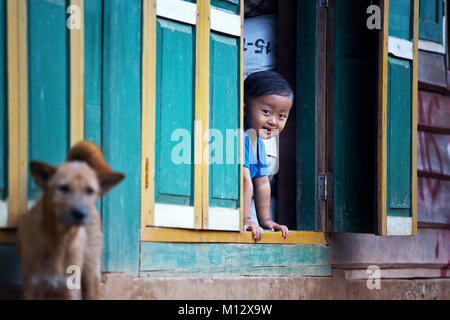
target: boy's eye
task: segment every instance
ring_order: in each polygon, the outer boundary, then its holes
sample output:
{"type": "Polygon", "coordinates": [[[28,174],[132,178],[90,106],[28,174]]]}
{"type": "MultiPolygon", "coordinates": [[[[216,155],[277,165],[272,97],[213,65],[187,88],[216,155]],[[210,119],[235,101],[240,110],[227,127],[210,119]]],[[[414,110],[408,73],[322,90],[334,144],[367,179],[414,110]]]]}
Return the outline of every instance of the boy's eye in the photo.
{"type": "Polygon", "coordinates": [[[266,109],[265,110],[264,108],[263,113],[268,114],[270,114],[270,110],[266,109]]]}
{"type": "Polygon", "coordinates": [[[280,114],[279,117],[284,119],[285,117],[286,119],[286,115],[284,114],[280,114]]]}
{"type": "Polygon", "coordinates": [[[90,187],[87,187],[85,191],[87,193],[85,194],[92,195],[94,193],[94,189],[90,187]]]}

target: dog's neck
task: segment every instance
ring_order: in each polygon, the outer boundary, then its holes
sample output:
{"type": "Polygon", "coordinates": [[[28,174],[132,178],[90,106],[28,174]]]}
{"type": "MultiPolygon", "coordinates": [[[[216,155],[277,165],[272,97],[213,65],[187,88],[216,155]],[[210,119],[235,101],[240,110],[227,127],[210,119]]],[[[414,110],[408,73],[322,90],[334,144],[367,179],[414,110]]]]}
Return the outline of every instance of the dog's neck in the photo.
{"type": "Polygon", "coordinates": [[[55,219],[55,212],[52,211],[52,206],[46,205],[48,202],[48,197],[44,194],[41,199],[40,204],[42,207],[40,211],[42,213],[40,223],[43,233],[42,233],[46,238],[46,249],[48,252],[49,256],[54,258],[57,265],[62,267],[69,251],[70,247],[80,231],[85,226],[71,226],[60,222],[55,219]]]}

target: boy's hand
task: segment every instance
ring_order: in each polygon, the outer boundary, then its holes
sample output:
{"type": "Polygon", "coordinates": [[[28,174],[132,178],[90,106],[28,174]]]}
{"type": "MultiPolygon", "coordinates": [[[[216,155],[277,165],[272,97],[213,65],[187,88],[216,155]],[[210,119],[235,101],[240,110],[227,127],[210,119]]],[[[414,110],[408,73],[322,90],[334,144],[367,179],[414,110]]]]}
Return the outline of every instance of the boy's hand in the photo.
{"type": "Polygon", "coordinates": [[[263,233],[264,232],[262,228],[258,226],[255,222],[249,219],[245,219],[244,224],[244,231],[251,231],[253,236],[254,240],[257,241],[261,240],[263,233]]]}
{"type": "Polygon", "coordinates": [[[269,229],[272,231],[276,231],[274,230],[280,231],[282,232],[282,236],[286,239],[287,239],[289,235],[289,231],[287,227],[284,225],[280,225],[277,223],[271,220],[266,220],[260,223],[264,228],[269,229]]]}

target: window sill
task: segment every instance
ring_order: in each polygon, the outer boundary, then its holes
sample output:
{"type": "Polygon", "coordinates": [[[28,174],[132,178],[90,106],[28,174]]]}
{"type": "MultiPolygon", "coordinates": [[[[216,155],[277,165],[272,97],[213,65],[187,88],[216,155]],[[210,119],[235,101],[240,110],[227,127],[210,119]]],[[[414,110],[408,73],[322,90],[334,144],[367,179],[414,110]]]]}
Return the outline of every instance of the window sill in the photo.
{"type": "MultiPolygon", "coordinates": [[[[195,230],[157,227],[144,227],[141,232],[141,241],[154,242],[191,242],[216,243],[256,243],[250,232],[222,231],[195,230]]],[[[275,232],[265,231],[261,240],[257,242],[257,243],[274,244],[298,244],[321,245],[327,245],[325,234],[321,232],[295,231],[290,231],[287,239],[282,238],[281,232],[275,232]]]]}
{"type": "MultiPolygon", "coordinates": [[[[146,227],[141,232],[141,241],[148,242],[175,242],[198,243],[256,243],[249,232],[218,231],[196,230],[170,228],[150,227],[146,227]]],[[[297,244],[320,245],[326,245],[328,244],[324,233],[320,232],[296,231],[290,231],[287,239],[282,238],[281,232],[275,232],[265,231],[262,238],[258,243],[273,244],[297,244]]],[[[15,244],[16,240],[16,229],[0,229],[0,244],[15,244]]]]}

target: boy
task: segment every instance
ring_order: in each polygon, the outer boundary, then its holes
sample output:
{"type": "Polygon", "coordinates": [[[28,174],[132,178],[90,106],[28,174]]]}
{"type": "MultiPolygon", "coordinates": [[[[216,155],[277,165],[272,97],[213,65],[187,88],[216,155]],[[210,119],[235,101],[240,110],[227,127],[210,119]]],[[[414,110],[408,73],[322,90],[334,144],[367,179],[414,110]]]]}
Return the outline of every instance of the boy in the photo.
{"type": "Polygon", "coordinates": [[[288,228],[275,222],[270,219],[270,186],[268,178],[267,162],[264,144],[260,139],[268,139],[278,135],[284,129],[293,101],[293,92],[288,82],[276,72],[268,71],[255,72],[247,77],[244,83],[244,166],[243,170],[244,180],[244,231],[251,231],[255,240],[259,241],[264,233],[262,227],[272,231],[276,230],[281,231],[284,238],[288,237],[288,228]],[[259,225],[250,219],[250,209],[253,192],[255,197],[255,204],[259,225]]]}

